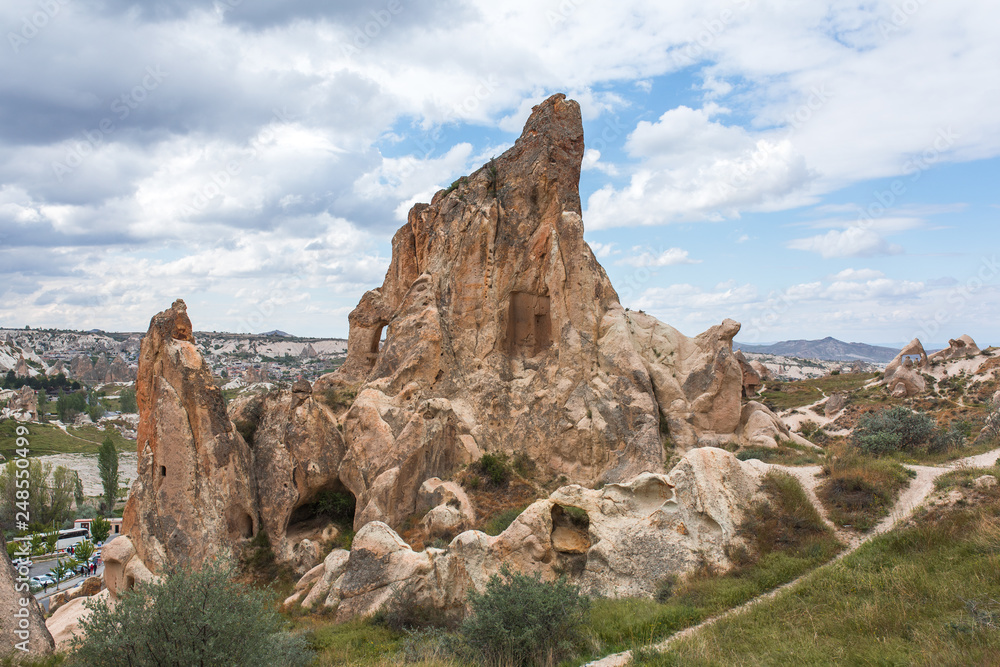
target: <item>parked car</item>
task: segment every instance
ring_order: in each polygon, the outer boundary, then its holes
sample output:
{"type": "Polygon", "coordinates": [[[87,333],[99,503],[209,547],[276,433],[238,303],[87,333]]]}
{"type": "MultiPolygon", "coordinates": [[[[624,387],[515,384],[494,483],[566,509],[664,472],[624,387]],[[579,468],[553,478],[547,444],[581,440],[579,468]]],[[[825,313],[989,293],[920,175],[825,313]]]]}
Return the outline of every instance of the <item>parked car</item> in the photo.
{"type": "MultiPolygon", "coordinates": [[[[54,582],[60,581],[55,571],[50,571],[46,576],[50,578],[54,582]]],[[[66,579],[71,577],[75,574],[71,571],[66,571],[63,575],[62,579],[66,579]]]]}
{"type": "Polygon", "coordinates": [[[30,583],[34,585],[40,586],[51,585],[55,584],[55,580],[51,577],[47,575],[38,575],[30,578],[30,583]]]}
{"type": "Polygon", "coordinates": [[[21,558],[13,560],[14,566],[29,566],[29,567],[33,565],[33,563],[30,559],[26,558],[21,558]]]}

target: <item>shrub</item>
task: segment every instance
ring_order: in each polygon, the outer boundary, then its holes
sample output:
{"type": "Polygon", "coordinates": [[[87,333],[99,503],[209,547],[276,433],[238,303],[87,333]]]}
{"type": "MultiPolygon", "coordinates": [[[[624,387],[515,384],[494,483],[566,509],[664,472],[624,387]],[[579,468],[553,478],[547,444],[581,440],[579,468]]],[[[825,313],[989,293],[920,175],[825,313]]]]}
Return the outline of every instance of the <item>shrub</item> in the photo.
{"type": "Polygon", "coordinates": [[[483,594],[470,591],[468,598],[471,613],[461,627],[462,634],[475,662],[479,664],[512,666],[553,665],[570,654],[582,638],[583,623],[589,608],[589,599],[563,577],[554,582],[542,582],[538,575],[532,577],[519,573],[513,573],[505,563],[498,575],[492,575],[483,594]]]}
{"type": "Polygon", "coordinates": [[[281,617],[272,608],[269,591],[253,589],[233,580],[235,571],[231,563],[217,559],[197,571],[186,567],[169,567],[160,581],[141,584],[123,594],[112,609],[104,599],[85,602],[92,614],[80,622],[82,634],[74,639],[70,663],[98,667],[123,667],[211,665],[220,666],[265,665],[305,665],[313,659],[304,639],[282,631],[281,617]]]}
{"type": "Polygon", "coordinates": [[[511,477],[511,469],[504,455],[484,454],[477,464],[480,472],[495,486],[505,486],[511,477]]]}
{"type": "Polygon", "coordinates": [[[348,389],[330,388],[323,392],[320,398],[324,402],[331,408],[335,410],[348,410],[352,405],[358,393],[354,390],[348,389]]]}
{"type": "Polygon", "coordinates": [[[914,451],[929,441],[934,432],[934,421],[929,415],[914,412],[903,406],[896,406],[877,413],[869,413],[862,416],[852,434],[852,442],[866,453],[876,455],[888,454],[897,451],[914,451]]]}

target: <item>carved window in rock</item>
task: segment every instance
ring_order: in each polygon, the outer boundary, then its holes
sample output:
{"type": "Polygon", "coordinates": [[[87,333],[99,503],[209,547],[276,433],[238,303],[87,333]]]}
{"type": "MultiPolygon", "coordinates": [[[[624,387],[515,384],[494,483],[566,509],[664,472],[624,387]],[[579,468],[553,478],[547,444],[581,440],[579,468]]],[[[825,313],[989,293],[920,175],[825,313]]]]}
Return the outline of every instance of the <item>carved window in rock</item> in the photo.
{"type": "Polygon", "coordinates": [[[507,351],[512,356],[518,355],[535,356],[552,345],[552,330],[550,310],[550,297],[543,295],[539,295],[523,292],[515,292],[510,295],[507,325],[507,351]]]}

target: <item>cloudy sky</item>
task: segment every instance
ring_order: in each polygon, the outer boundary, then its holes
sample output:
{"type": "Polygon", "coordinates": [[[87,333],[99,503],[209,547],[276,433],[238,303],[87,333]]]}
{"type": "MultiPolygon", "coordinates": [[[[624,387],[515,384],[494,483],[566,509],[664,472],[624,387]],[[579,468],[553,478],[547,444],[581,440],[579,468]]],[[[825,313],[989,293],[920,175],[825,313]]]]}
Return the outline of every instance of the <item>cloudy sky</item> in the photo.
{"type": "Polygon", "coordinates": [[[285,330],[299,335],[346,336],[348,314],[364,291],[380,284],[389,260],[389,241],[409,208],[513,144],[533,104],[562,91],[582,104],[588,146],[581,185],[587,237],[628,307],[647,310],[691,336],[728,316],[744,322],[743,342],[831,336],[865,342],[940,341],[968,332],[982,344],[999,343],[1000,165],[1000,7],[981,0],[934,0],[771,2],[760,0],[506,0],[340,2],[321,0],[3,0],[0,11],[0,325],[143,331],[151,315],[183,297],[197,329],[239,331],[285,330]]]}

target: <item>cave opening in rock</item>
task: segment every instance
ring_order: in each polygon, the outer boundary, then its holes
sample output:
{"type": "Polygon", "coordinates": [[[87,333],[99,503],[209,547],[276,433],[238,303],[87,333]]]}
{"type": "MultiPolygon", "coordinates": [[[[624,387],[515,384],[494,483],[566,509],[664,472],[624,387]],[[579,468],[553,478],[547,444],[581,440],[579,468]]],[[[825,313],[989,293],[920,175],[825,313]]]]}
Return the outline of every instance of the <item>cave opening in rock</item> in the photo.
{"type": "Polygon", "coordinates": [[[308,497],[294,509],[289,518],[286,534],[290,536],[321,530],[330,524],[334,524],[342,531],[350,530],[353,526],[357,498],[338,480],[334,480],[325,487],[316,493],[308,497]]]}
{"type": "Polygon", "coordinates": [[[231,538],[243,538],[248,539],[253,537],[255,533],[254,519],[243,507],[235,506],[230,508],[226,515],[228,532],[231,538]]]}
{"type": "Polygon", "coordinates": [[[159,468],[160,476],[161,477],[166,477],[166,467],[161,465],[159,468]]]}

